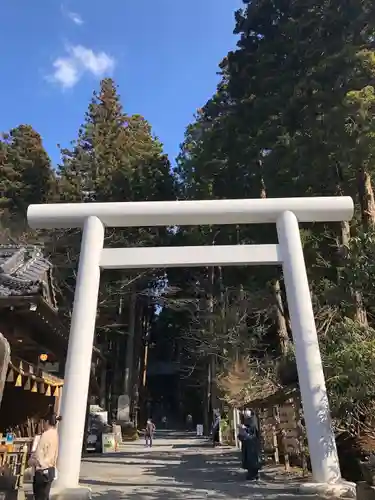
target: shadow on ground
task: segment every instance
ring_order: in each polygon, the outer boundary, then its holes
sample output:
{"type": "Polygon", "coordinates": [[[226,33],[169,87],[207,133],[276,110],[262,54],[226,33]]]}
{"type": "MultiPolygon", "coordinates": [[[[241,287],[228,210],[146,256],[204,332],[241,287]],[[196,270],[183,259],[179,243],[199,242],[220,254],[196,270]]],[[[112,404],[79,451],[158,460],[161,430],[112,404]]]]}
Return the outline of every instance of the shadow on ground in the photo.
{"type": "Polygon", "coordinates": [[[113,480],[107,477],[84,478],[84,483],[92,487],[94,498],[106,500],[132,499],[157,500],[176,500],[187,498],[192,500],[209,498],[222,499],[265,498],[270,499],[281,496],[285,500],[295,498],[292,491],[286,491],[282,484],[260,482],[254,483],[245,480],[245,473],[240,468],[238,452],[213,450],[204,450],[200,453],[194,449],[194,444],[190,447],[184,445],[184,452],[179,453],[177,448],[172,452],[160,451],[156,448],[147,452],[126,453],[114,460],[102,461],[100,466],[110,471],[111,467],[116,466],[117,473],[113,480]],[[119,467],[123,468],[123,476],[119,475],[119,467]]]}

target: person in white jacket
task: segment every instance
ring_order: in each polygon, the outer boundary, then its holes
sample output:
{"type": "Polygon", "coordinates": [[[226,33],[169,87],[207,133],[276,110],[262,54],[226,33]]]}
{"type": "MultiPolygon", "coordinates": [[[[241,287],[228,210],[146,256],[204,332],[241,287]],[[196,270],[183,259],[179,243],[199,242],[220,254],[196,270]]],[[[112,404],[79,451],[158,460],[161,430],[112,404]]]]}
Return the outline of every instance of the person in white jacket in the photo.
{"type": "Polygon", "coordinates": [[[35,472],[33,482],[33,492],[35,500],[49,500],[49,496],[52,483],[56,476],[56,465],[59,446],[59,442],[57,428],[57,423],[61,418],[56,416],[55,414],[51,414],[48,419],[45,426],[45,430],[36,445],[36,449],[32,455],[29,465],[35,468],[35,472]]]}

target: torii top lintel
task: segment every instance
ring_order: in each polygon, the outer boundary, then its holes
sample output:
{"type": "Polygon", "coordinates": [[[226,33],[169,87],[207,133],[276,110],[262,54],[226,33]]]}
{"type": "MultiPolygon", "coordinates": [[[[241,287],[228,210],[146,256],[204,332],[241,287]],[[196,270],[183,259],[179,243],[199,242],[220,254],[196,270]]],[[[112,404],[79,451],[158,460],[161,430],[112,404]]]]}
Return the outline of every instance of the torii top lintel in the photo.
{"type": "Polygon", "coordinates": [[[352,218],[354,210],[353,200],[349,197],[299,197],[289,198],[203,200],[175,201],[86,203],[56,204],[46,204],[30,205],[27,214],[28,221],[31,228],[51,229],[56,228],[74,228],[83,227],[85,220],[91,216],[96,216],[108,227],[143,227],[160,226],[244,224],[275,223],[280,214],[286,211],[290,211],[294,213],[300,222],[316,222],[347,221],[352,218]]]}

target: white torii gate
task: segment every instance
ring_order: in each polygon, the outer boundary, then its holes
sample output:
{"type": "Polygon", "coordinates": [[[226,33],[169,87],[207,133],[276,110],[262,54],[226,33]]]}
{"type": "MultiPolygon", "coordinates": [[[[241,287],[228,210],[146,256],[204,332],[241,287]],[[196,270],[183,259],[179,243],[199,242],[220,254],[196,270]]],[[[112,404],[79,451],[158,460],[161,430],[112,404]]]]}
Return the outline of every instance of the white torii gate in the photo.
{"type": "Polygon", "coordinates": [[[337,483],[341,477],[334,436],[331,426],[330,412],[299,230],[299,222],[316,222],[347,221],[352,218],[354,209],[352,199],[348,197],[313,197],[307,198],[222,200],[66,204],[30,205],[28,211],[28,223],[33,228],[49,229],[60,228],[83,228],[81,248],[65,372],[65,384],[62,397],[60,433],[59,471],[58,490],[78,487],[84,429],[101,269],[152,268],[172,267],[279,264],[283,267],[284,277],[296,355],[296,359],[314,481],[321,483],[337,483]],[[241,224],[276,223],[279,244],[257,245],[138,248],[103,248],[105,227],[129,227],[241,224]]]}

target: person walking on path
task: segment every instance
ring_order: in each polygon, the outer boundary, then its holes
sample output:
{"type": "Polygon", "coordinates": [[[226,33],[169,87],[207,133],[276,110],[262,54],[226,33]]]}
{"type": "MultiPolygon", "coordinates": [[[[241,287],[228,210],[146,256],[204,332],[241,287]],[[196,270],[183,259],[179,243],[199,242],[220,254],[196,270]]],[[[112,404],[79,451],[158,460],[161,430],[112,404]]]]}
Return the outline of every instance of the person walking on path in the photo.
{"type": "Polygon", "coordinates": [[[153,438],[156,428],[154,424],[151,419],[148,419],[146,424],[145,435],[145,446],[151,448],[153,443],[153,438]]]}
{"type": "Polygon", "coordinates": [[[221,417],[219,412],[216,412],[214,416],[214,420],[211,431],[212,435],[213,446],[215,447],[221,445],[220,435],[220,431],[221,417]]]}
{"type": "Polygon", "coordinates": [[[59,445],[58,433],[56,426],[61,417],[57,417],[56,414],[51,414],[48,418],[45,425],[45,429],[38,442],[35,450],[30,459],[29,465],[35,468],[35,471],[33,481],[33,494],[35,500],[48,500],[52,483],[56,476],[56,467],[59,445]]]}
{"type": "Polygon", "coordinates": [[[193,424],[193,418],[191,414],[189,413],[186,418],[186,420],[187,430],[191,432],[194,429],[193,424]]]}
{"type": "Polygon", "coordinates": [[[246,425],[240,425],[239,428],[238,438],[241,443],[241,448],[242,468],[247,470],[247,480],[254,480],[258,479],[261,466],[260,453],[260,442],[258,426],[255,415],[252,415],[253,418],[249,419],[246,425]]]}

